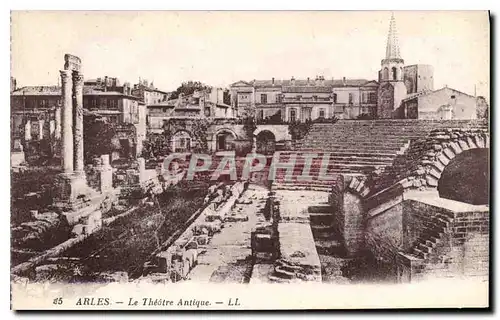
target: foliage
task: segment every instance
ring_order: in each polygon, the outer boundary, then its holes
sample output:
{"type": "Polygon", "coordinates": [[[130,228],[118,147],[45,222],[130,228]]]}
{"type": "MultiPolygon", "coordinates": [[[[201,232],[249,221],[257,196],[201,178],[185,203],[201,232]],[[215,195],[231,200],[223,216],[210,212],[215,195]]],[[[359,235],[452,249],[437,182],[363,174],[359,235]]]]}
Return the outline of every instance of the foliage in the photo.
{"type": "Polygon", "coordinates": [[[116,126],[103,120],[103,119],[92,116],[84,116],[84,155],[86,162],[90,162],[93,158],[98,157],[104,154],[108,154],[119,149],[119,146],[114,144],[113,139],[117,133],[116,126]]]}
{"type": "Polygon", "coordinates": [[[328,118],[320,117],[316,119],[312,120],[312,123],[328,123],[333,124],[335,123],[340,119],[335,116],[334,116],[330,118],[328,118]]]}
{"type": "Polygon", "coordinates": [[[206,119],[195,119],[193,122],[192,127],[192,131],[193,137],[196,141],[195,148],[194,152],[203,153],[209,152],[208,151],[208,144],[207,137],[208,129],[210,125],[208,120],[206,119]]]}
{"type": "Polygon", "coordinates": [[[377,117],[367,113],[361,113],[363,114],[359,114],[356,118],[356,120],[372,120],[377,119],[377,117]]]}
{"type": "Polygon", "coordinates": [[[481,96],[480,96],[478,97],[477,98],[477,110],[476,108],[477,118],[480,119],[488,119],[489,117],[489,105],[485,98],[481,96]]]}
{"type": "Polygon", "coordinates": [[[288,126],[288,130],[292,138],[292,140],[296,141],[304,138],[310,130],[312,126],[312,121],[308,120],[304,122],[297,121],[291,122],[290,122],[288,126]]]}
{"type": "Polygon", "coordinates": [[[143,149],[141,157],[148,159],[166,155],[169,150],[169,146],[168,141],[164,134],[147,133],[146,139],[143,142],[143,149]]]}
{"type": "Polygon", "coordinates": [[[170,98],[171,99],[177,99],[181,93],[185,95],[184,96],[193,94],[195,91],[206,90],[211,89],[211,87],[202,83],[203,82],[197,81],[189,81],[187,82],[183,82],[172,94],[170,98]]]}

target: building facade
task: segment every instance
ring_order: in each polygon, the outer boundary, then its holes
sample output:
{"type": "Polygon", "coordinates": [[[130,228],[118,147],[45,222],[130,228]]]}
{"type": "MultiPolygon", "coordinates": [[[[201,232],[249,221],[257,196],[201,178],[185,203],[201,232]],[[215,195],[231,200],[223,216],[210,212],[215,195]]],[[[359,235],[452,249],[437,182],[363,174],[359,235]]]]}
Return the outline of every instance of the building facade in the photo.
{"type": "MultiPolygon", "coordinates": [[[[36,144],[46,144],[50,140],[51,149],[56,148],[61,134],[61,109],[62,105],[61,94],[61,86],[26,86],[11,92],[11,122],[13,138],[18,139],[26,146],[36,144]]],[[[131,95],[131,88],[127,82],[122,87],[116,78],[106,77],[104,81],[91,80],[84,83],[83,96],[83,107],[111,123],[116,124],[118,134],[123,136],[122,142],[127,136],[130,155],[139,155],[142,151],[143,142],[146,137],[146,106],[138,97],[131,95]],[[134,128],[133,135],[130,131],[128,124],[132,124],[134,128]]]]}
{"type": "Polygon", "coordinates": [[[255,117],[264,122],[282,121],[289,122],[332,118],[349,119],[354,118],[362,114],[376,114],[378,82],[373,80],[357,79],[325,80],[323,76],[317,76],[314,80],[310,78],[304,79],[276,80],[255,80],[251,82],[240,81],[231,85],[232,106],[242,115],[247,110],[254,110],[255,117]]]}
{"type": "Polygon", "coordinates": [[[148,129],[152,132],[158,133],[162,132],[165,121],[172,119],[235,119],[237,114],[233,107],[226,102],[230,102],[228,92],[221,88],[212,88],[212,89],[201,91],[197,91],[190,95],[186,95],[180,94],[179,98],[153,104],[147,105],[147,123],[148,129]]]}
{"type": "Polygon", "coordinates": [[[400,53],[395,18],[391,16],[386,46],[386,53],[381,62],[381,67],[378,73],[378,80],[354,79],[343,78],[327,80],[322,76],[318,76],[313,80],[309,78],[303,79],[277,80],[273,78],[268,80],[239,81],[231,85],[231,104],[240,116],[244,114],[251,114],[261,121],[270,123],[286,121],[303,121],[335,117],[341,119],[372,118],[393,118],[416,117],[441,119],[442,112],[436,112],[438,108],[459,103],[452,114],[452,119],[473,119],[478,106],[474,97],[450,88],[457,94],[445,93],[440,90],[434,91],[434,72],[432,66],[424,64],[406,65],[400,53]],[[450,96],[463,97],[460,101],[450,100],[450,96]],[[420,107],[418,113],[414,109],[416,104],[420,107]],[[416,99],[420,102],[415,104],[416,99]]]}
{"type": "Polygon", "coordinates": [[[133,88],[131,94],[140,98],[145,104],[145,105],[149,105],[161,103],[166,101],[170,98],[170,93],[160,90],[154,86],[153,82],[148,84],[148,80],[141,80],[140,78],[139,83],[133,85],[133,88]]]}

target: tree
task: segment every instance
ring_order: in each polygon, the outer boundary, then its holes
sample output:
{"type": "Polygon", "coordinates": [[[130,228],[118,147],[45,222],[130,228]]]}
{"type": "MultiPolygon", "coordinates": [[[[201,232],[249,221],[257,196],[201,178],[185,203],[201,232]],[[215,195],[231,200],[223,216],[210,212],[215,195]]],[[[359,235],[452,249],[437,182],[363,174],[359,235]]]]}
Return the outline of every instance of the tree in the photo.
{"type": "Polygon", "coordinates": [[[181,93],[185,95],[190,95],[194,93],[195,91],[206,90],[211,89],[211,87],[199,81],[189,81],[187,82],[183,82],[172,94],[170,98],[171,99],[177,99],[181,93]]]}
{"type": "Polygon", "coordinates": [[[109,154],[116,149],[116,147],[113,142],[113,138],[116,134],[116,130],[113,124],[108,123],[103,119],[92,115],[84,116],[84,155],[86,162],[90,162],[94,157],[98,157],[104,154],[109,154]]]}
{"type": "Polygon", "coordinates": [[[476,105],[477,107],[476,111],[477,113],[477,118],[480,119],[488,119],[489,117],[489,107],[488,103],[484,97],[482,96],[478,96],[476,105]]]}

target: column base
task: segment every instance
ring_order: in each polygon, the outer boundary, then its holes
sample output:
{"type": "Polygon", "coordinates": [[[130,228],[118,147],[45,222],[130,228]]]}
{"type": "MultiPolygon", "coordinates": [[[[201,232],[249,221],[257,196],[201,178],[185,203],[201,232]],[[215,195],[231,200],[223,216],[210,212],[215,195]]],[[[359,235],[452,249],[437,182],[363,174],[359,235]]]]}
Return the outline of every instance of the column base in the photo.
{"type": "Polygon", "coordinates": [[[57,176],[55,183],[55,188],[54,205],[64,210],[73,210],[85,207],[87,202],[93,197],[95,192],[88,186],[84,172],[75,172],[71,173],[62,173],[57,176]]]}

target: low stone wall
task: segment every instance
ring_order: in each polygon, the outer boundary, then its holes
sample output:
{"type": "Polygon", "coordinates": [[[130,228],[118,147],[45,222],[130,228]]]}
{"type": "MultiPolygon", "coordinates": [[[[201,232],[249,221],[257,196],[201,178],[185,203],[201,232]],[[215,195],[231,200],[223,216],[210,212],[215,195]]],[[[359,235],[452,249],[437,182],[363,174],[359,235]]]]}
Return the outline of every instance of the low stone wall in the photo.
{"type": "Polygon", "coordinates": [[[481,276],[486,277],[488,273],[489,245],[489,209],[485,206],[475,206],[451,200],[434,197],[424,193],[407,193],[388,201],[386,205],[368,211],[365,231],[366,247],[373,255],[377,261],[378,267],[382,267],[388,278],[402,282],[407,282],[446,277],[458,277],[481,276]]]}
{"type": "Polygon", "coordinates": [[[220,232],[223,223],[231,219],[230,214],[232,209],[245,187],[243,182],[238,182],[231,186],[225,186],[221,184],[211,187],[206,197],[208,204],[201,212],[193,214],[194,220],[188,222],[188,226],[181,234],[172,236],[174,239],[167,240],[167,248],[156,253],[153,260],[145,264],[145,274],[154,274],[166,281],[179,281],[187,278],[192,268],[196,265],[198,256],[204,245],[207,245],[214,233],[220,232]]]}

